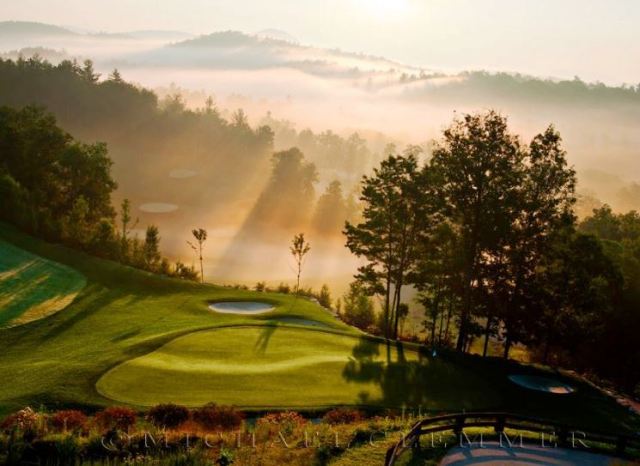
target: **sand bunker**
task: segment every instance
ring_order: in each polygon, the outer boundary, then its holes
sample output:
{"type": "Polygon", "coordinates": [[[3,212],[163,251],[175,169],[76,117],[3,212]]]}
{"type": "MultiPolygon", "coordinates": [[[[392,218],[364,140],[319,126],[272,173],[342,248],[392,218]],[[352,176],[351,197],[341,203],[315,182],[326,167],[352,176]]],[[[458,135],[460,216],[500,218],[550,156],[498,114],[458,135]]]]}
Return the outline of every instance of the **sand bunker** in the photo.
{"type": "Polygon", "coordinates": [[[177,205],[168,203],[149,203],[145,204],[139,205],[139,209],[144,212],[151,213],[168,213],[176,211],[179,207],[177,205]]]}
{"type": "Polygon", "coordinates": [[[552,378],[539,376],[519,375],[512,375],[508,378],[516,384],[529,389],[554,394],[569,394],[574,392],[575,388],[560,381],[552,378]]]}
{"type": "Polygon", "coordinates": [[[193,177],[197,175],[197,172],[193,170],[187,169],[174,169],[176,170],[172,170],[169,174],[170,178],[179,179],[184,179],[193,177]]]}
{"type": "Polygon", "coordinates": [[[241,302],[218,302],[209,304],[209,308],[215,312],[227,314],[241,314],[245,315],[249,314],[253,315],[266,313],[272,311],[275,307],[272,305],[267,303],[243,301],[241,302]]]}

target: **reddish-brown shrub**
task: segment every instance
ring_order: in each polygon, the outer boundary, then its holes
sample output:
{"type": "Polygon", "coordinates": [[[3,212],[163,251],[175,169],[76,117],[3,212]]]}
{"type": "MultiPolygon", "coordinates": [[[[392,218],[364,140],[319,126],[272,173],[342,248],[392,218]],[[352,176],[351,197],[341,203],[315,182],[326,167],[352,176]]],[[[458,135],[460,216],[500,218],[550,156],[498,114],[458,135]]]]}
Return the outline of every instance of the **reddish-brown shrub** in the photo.
{"type": "Polygon", "coordinates": [[[36,430],[41,416],[29,407],[27,407],[6,417],[0,425],[0,428],[5,429],[12,429],[16,428],[22,431],[36,430]]]}
{"type": "Polygon", "coordinates": [[[323,421],[331,425],[343,424],[347,424],[359,421],[363,419],[363,416],[361,412],[353,409],[345,408],[337,408],[327,412],[323,417],[323,421]]]}
{"type": "Polygon", "coordinates": [[[295,431],[298,428],[303,426],[307,422],[305,418],[297,412],[291,411],[287,411],[283,412],[271,413],[261,418],[257,422],[257,426],[265,428],[271,431],[278,431],[288,435],[295,431]]]}
{"type": "Polygon", "coordinates": [[[157,405],[150,409],[147,415],[147,419],[157,427],[170,428],[170,429],[175,428],[185,423],[189,419],[190,415],[189,411],[186,407],[169,403],[171,404],[163,404],[157,405]]]}
{"type": "Polygon", "coordinates": [[[96,414],[95,419],[99,426],[105,429],[117,429],[126,431],[136,423],[136,412],[129,407],[113,406],[104,409],[104,410],[96,414]]]}
{"type": "Polygon", "coordinates": [[[239,427],[243,421],[244,417],[242,413],[238,411],[233,407],[229,406],[218,406],[213,403],[211,403],[199,408],[193,410],[193,420],[201,426],[202,428],[212,430],[227,430],[239,427]]]}
{"type": "Polygon", "coordinates": [[[85,431],[87,426],[87,416],[79,410],[60,410],[51,416],[51,425],[59,431],[85,431]]]}

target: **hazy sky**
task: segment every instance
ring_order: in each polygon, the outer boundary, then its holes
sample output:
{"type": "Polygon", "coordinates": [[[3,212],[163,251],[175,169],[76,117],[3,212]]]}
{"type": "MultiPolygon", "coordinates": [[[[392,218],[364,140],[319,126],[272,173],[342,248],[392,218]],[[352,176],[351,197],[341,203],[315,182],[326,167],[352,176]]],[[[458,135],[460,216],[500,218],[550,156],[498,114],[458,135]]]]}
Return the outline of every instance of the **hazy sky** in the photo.
{"type": "Polygon", "coordinates": [[[283,29],[304,43],[382,55],[409,63],[442,70],[481,69],[517,71],[544,76],[569,77],[576,75],[590,81],[599,80],[609,83],[640,83],[640,0],[247,0],[1,0],[0,5],[0,20],[30,20],[97,30],[116,31],[147,29],[166,29],[200,33],[231,29],[253,32],[268,28],[283,29]]]}

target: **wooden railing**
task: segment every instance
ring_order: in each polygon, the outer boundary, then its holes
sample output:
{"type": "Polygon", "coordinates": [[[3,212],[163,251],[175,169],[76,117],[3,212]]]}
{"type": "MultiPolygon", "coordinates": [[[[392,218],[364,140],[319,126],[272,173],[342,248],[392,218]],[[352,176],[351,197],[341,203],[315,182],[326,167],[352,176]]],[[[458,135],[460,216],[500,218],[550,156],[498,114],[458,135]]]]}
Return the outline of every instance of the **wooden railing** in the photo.
{"type": "Polygon", "coordinates": [[[629,448],[640,449],[640,437],[631,435],[610,433],[583,429],[549,420],[499,412],[476,412],[445,415],[428,418],[418,421],[402,439],[386,451],[385,466],[392,466],[403,452],[409,449],[419,449],[421,435],[451,431],[462,444],[465,428],[491,427],[497,436],[504,435],[504,429],[513,429],[519,431],[547,434],[554,437],[559,446],[569,446],[572,442],[574,447],[584,445],[579,442],[592,442],[613,447],[616,455],[622,456],[629,448]]]}

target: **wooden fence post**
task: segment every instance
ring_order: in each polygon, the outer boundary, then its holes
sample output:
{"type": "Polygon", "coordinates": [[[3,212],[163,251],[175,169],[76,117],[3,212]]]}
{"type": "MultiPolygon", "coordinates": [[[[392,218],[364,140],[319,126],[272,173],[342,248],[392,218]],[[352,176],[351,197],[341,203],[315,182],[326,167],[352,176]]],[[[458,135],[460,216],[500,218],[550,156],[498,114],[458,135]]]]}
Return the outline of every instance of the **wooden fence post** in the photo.
{"type": "Polygon", "coordinates": [[[494,429],[497,435],[498,434],[502,434],[504,431],[505,424],[506,420],[504,415],[500,415],[496,417],[496,420],[494,429]]]}

